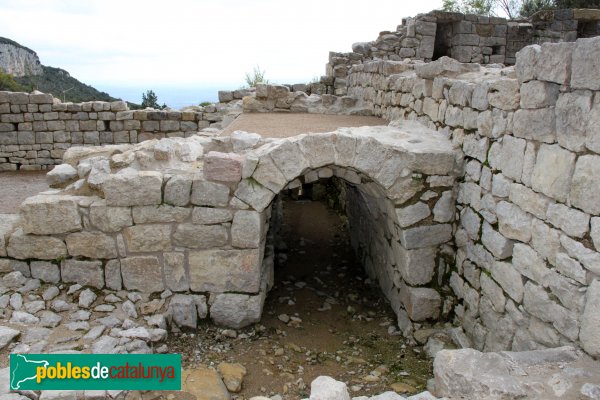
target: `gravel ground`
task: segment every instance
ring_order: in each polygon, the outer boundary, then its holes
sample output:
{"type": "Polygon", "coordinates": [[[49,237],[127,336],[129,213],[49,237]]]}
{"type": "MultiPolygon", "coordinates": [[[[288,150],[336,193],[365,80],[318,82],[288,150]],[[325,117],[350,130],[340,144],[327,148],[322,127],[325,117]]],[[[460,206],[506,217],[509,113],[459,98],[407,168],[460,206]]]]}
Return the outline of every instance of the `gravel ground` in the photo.
{"type": "Polygon", "coordinates": [[[225,136],[237,130],[260,134],[266,137],[289,137],[304,133],[313,133],[330,132],[342,127],[375,126],[388,125],[387,121],[376,117],[362,116],[329,115],[313,114],[304,114],[260,113],[253,114],[242,114],[235,120],[223,131],[222,135],[225,136]]]}

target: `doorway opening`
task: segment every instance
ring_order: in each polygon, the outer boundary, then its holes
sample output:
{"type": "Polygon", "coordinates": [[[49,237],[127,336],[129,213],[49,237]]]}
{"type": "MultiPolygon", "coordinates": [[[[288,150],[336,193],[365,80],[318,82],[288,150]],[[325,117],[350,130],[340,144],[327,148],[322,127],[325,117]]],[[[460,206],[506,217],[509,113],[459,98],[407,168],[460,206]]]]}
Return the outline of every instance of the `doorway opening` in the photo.
{"type": "Polygon", "coordinates": [[[434,44],[434,51],[432,59],[434,61],[444,56],[451,57],[452,37],[452,22],[447,22],[445,23],[438,23],[437,26],[434,44]]]}

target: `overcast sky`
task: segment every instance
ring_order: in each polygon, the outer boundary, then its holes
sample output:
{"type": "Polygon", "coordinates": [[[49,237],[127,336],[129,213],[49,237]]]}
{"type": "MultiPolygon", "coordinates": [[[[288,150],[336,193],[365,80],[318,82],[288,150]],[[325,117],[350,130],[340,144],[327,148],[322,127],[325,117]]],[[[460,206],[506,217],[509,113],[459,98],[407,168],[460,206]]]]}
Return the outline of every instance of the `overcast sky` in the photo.
{"type": "Polygon", "coordinates": [[[259,64],[270,80],[281,83],[307,81],[324,74],[329,51],[350,51],[353,42],[374,40],[381,30],[394,30],[403,18],[441,7],[441,0],[406,1],[402,0],[349,1],[311,0],[294,1],[274,0],[153,1],[107,0],[0,0],[0,35],[14,40],[36,51],[43,64],[65,69],[81,81],[94,85],[127,86],[163,85],[176,86],[213,86],[242,84],[246,73],[259,64]]]}

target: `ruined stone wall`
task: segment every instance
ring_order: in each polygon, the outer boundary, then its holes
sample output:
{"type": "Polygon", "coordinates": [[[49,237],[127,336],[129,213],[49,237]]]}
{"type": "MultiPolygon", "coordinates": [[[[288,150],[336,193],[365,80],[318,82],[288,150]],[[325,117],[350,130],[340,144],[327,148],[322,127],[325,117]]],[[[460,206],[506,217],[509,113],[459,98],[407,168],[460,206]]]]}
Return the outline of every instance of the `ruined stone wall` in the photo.
{"type": "Polygon", "coordinates": [[[96,146],[106,144],[120,144],[135,143],[155,138],[188,136],[223,120],[225,114],[217,106],[195,107],[195,111],[129,110],[125,102],[62,103],[50,95],[39,93],[24,93],[0,92],[0,171],[13,170],[32,170],[47,169],[54,164],[60,164],[65,150],[73,146],[96,146]]]}
{"type": "Polygon", "coordinates": [[[374,114],[389,118],[415,120],[447,134],[466,156],[464,175],[458,186],[456,211],[459,222],[454,233],[457,246],[456,265],[449,282],[460,301],[454,310],[457,322],[463,326],[474,348],[489,350],[509,349],[524,350],[576,343],[594,356],[600,355],[598,308],[600,293],[600,207],[600,154],[600,79],[597,72],[600,67],[600,37],[574,42],[529,46],[518,53],[516,68],[487,68],[446,59],[427,64],[400,63],[380,61],[354,66],[349,73],[349,94],[370,103],[374,114]],[[394,69],[399,73],[385,74],[394,69]]]}

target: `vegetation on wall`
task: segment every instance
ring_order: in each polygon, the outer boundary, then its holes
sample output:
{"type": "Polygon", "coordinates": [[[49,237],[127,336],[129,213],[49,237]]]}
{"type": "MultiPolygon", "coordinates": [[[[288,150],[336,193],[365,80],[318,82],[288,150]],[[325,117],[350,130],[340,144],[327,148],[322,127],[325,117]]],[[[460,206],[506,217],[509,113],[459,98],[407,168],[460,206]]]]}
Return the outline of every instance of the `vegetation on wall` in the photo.
{"type": "Polygon", "coordinates": [[[4,73],[0,70],[0,90],[3,91],[11,91],[16,92],[26,90],[17,82],[16,82],[12,75],[4,73]]]}
{"type": "Polygon", "coordinates": [[[245,82],[248,87],[255,87],[259,83],[265,83],[265,84],[269,83],[265,76],[266,72],[265,70],[261,70],[259,66],[258,65],[254,67],[253,72],[249,73],[246,73],[245,78],[245,82]]]}

